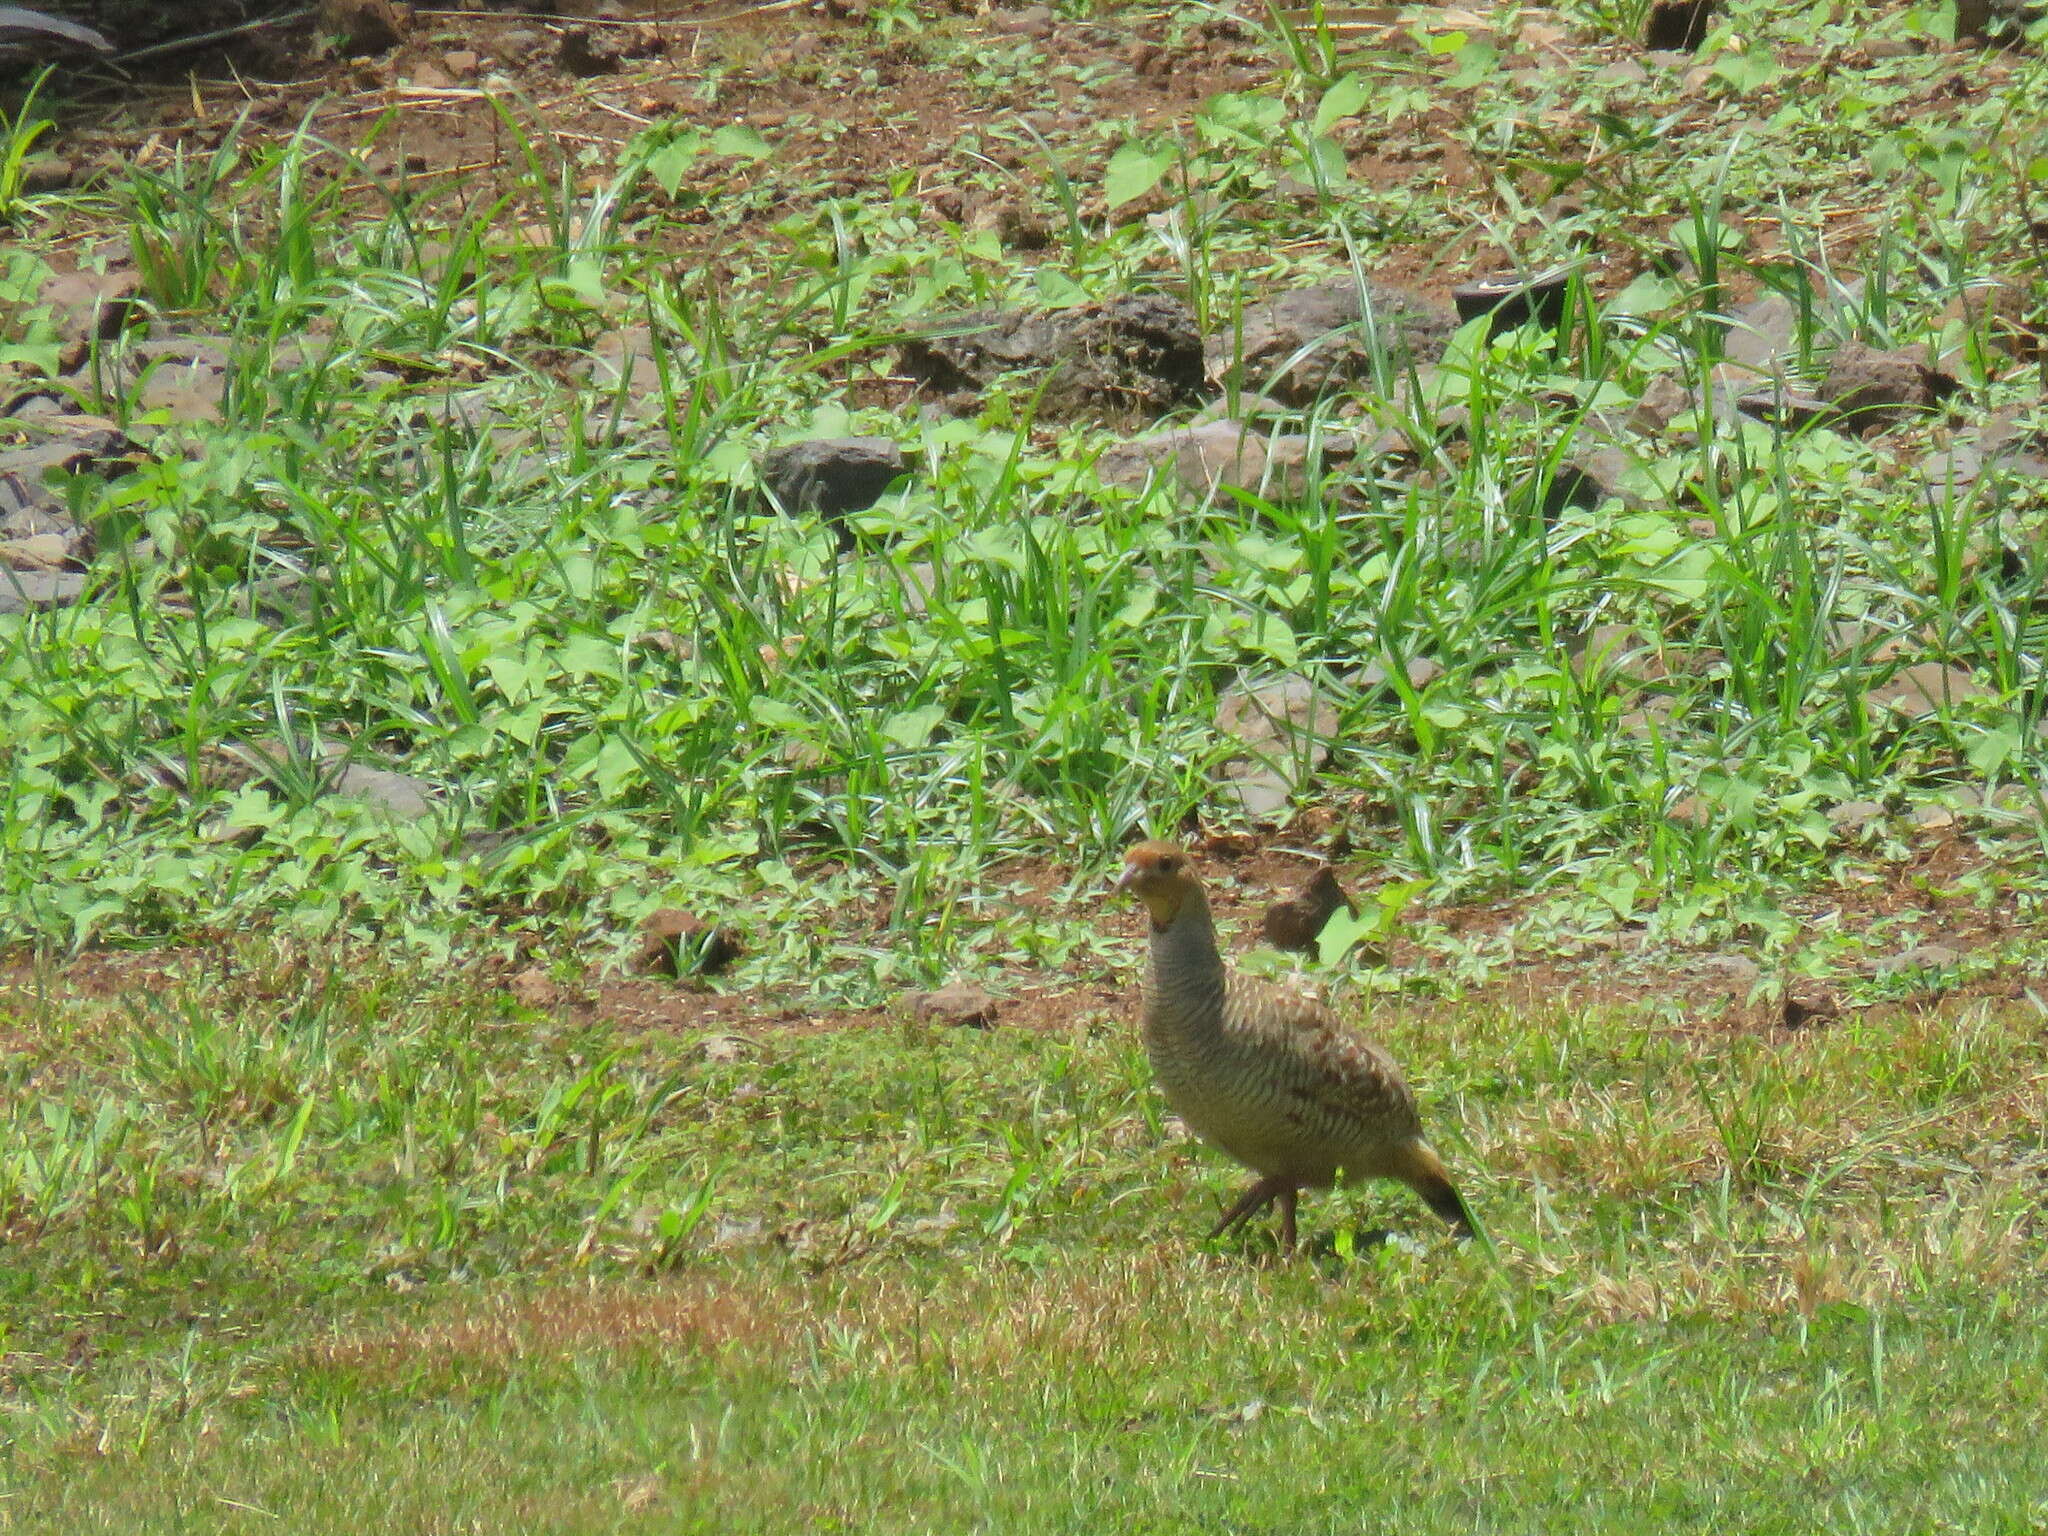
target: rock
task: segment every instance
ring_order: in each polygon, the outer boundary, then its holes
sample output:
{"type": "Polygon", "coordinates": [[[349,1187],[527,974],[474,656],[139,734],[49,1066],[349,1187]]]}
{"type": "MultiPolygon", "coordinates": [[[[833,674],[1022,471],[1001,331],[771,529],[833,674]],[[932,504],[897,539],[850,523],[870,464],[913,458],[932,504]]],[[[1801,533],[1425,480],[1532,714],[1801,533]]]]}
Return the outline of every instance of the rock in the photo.
{"type": "Polygon", "coordinates": [[[2002,492],[2048,478],[2048,429],[2026,427],[2019,421],[2023,409],[2010,406],[1995,413],[1982,425],[1958,435],[1946,451],[1932,456],[1921,465],[1929,497],[1937,502],[1984,479],[1992,482],[1995,491],[2002,492]]]}
{"type": "Polygon", "coordinates": [[[1760,979],[1761,969],[1756,961],[1747,956],[1733,953],[1723,953],[1704,957],[1693,966],[1693,973],[1703,982],[1725,991],[1747,995],[1760,979]]]}
{"type": "Polygon", "coordinates": [[[937,990],[910,994],[908,999],[912,1016],[920,1022],[942,1024],[955,1027],[988,1028],[994,1024],[998,1006],[996,999],[980,988],[969,983],[954,981],[937,990]]]}
{"type": "Polygon", "coordinates": [[[1969,702],[1994,697],[1993,691],[1977,682],[1970,671],[1933,660],[1902,668],[1885,681],[1866,690],[1865,698],[1867,705],[1886,708],[1913,719],[1925,718],[1969,702]]]}
{"type": "Polygon", "coordinates": [[[1648,82],[1651,74],[1641,63],[1633,59],[1624,59],[1603,67],[1593,75],[1595,83],[1611,87],[1640,85],[1648,82]]]}
{"type": "Polygon", "coordinates": [[[478,53],[470,49],[456,49],[445,53],[442,58],[442,67],[450,77],[457,80],[468,79],[479,73],[481,62],[478,53]]]}
{"type": "Polygon", "coordinates": [[[656,342],[649,327],[637,326],[604,333],[593,345],[585,373],[595,387],[609,395],[617,395],[623,386],[627,414],[642,421],[658,418],[665,409],[660,368],[655,355],[656,342]]]}
{"type": "Polygon", "coordinates": [[[1764,377],[1777,377],[1797,358],[1799,349],[1799,310],[1790,298],[1772,291],[1731,311],[1723,341],[1723,354],[1726,361],[1764,377]]]}
{"type": "Polygon", "coordinates": [[[132,269],[119,268],[106,272],[72,271],[55,273],[38,287],[37,302],[52,307],[57,331],[65,339],[110,341],[144,317],[139,301],[140,281],[132,269]]]}
{"type": "Polygon", "coordinates": [[[1275,821],[1283,815],[1294,792],[1329,757],[1329,740],[1338,726],[1337,710],[1304,677],[1290,676],[1251,686],[1241,681],[1225,692],[1218,705],[1217,727],[1245,744],[1250,751],[1223,764],[1223,791],[1236,799],[1247,815],[1255,821],[1275,821]]]}
{"type": "Polygon", "coordinates": [[[1138,293],[1059,311],[978,311],[956,316],[900,346],[897,369],[936,393],[982,392],[1005,374],[1048,374],[1038,400],[1039,415],[1052,419],[1091,416],[1114,420],[1152,419],[1195,400],[1202,385],[1202,341],[1191,310],[1182,302],[1164,294],[1138,293]]]}
{"type": "Polygon", "coordinates": [[[22,572],[0,569],[0,615],[20,613],[32,609],[44,609],[64,606],[77,601],[83,596],[86,578],[79,574],[60,572],[22,572]]]}
{"type": "Polygon", "coordinates": [[[1295,406],[1310,402],[1336,383],[1374,378],[1376,355],[1384,356],[1394,367],[1438,361],[1458,323],[1454,311],[1398,290],[1368,284],[1362,295],[1357,281],[1348,277],[1290,292],[1245,309],[1237,325],[1224,325],[1205,347],[1205,364],[1209,378],[1219,387],[1247,386],[1295,406]]]}
{"type": "Polygon", "coordinates": [[[664,908],[652,913],[640,926],[640,945],[632,968],[640,974],[676,977],[695,974],[716,975],[725,970],[746,952],[737,931],[680,909],[664,908]]]}
{"type": "Polygon", "coordinates": [[[399,46],[409,29],[408,17],[389,0],[320,0],[317,9],[317,26],[320,31],[336,39],[341,53],[347,57],[381,54],[399,46]]]}
{"type": "Polygon", "coordinates": [[[1847,425],[1860,432],[1882,430],[1913,414],[1933,409],[1961,387],[1952,376],[1926,366],[1919,351],[1908,349],[1881,351],[1853,342],[1837,347],[1818,395],[1845,416],[1847,425]]]}
{"type": "Polygon", "coordinates": [[[27,537],[0,542],[0,565],[16,571],[54,571],[63,569],[72,557],[71,541],[62,534],[53,532],[31,535],[27,537]]]}
{"type": "Polygon", "coordinates": [[[871,508],[893,481],[909,471],[901,449],[894,440],[875,436],[807,440],[772,448],[757,465],[760,483],[786,513],[814,512],[835,529],[841,549],[851,550],[858,542],[845,521],[848,515],[871,508]]]}
{"type": "Polygon", "coordinates": [[[534,964],[511,977],[507,990],[520,1006],[535,1009],[553,1008],[563,1000],[564,991],[552,978],[545,967],[534,964]]]}
{"type": "Polygon", "coordinates": [[[1870,975],[1891,976],[1915,970],[1934,971],[1950,968],[1960,964],[1965,957],[1960,950],[1941,943],[1927,943],[1916,945],[1887,957],[1866,963],[1864,968],[1870,975]]]}
{"type": "Polygon", "coordinates": [[[329,793],[366,803],[404,821],[419,821],[431,815],[435,807],[424,781],[402,773],[346,760],[347,747],[331,747],[325,752],[331,766],[329,793]]]}
{"type": "Polygon", "coordinates": [[[76,165],[70,160],[54,154],[34,155],[22,164],[20,190],[26,195],[40,195],[68,189],[76,182],[78,174],[76,165]]]}
{"type": "Polygon", "coordinates": [[[1269,906],[1262,919],[1262,933],[1267,943],[1278,950],[1309,955],[1316,955],[1318,938],[1329,919],[1342,908],[1357,916],[1357,904],[1343,889],[1329,866],[1324,865],[1292,896],[1269,906]]]}
{"type": "Polygon", "coordinates": [[[1034,4],[1015,12],[995,12],[990,19],[990,26],[994,31],[1044,40],[1051,37],[1055,29],[1054,15],[1050,7],[1042,4],[1034,4]]]}
{"type": "Polygon", "coordinates": [[[1837,804],[1828,810],[1827,819],[1836,833],[1845,836],[1854,836],[1869,825],[1883,821],[1887,814],[1885,805],[1873,800],[1856,800],[1837,804]]]}

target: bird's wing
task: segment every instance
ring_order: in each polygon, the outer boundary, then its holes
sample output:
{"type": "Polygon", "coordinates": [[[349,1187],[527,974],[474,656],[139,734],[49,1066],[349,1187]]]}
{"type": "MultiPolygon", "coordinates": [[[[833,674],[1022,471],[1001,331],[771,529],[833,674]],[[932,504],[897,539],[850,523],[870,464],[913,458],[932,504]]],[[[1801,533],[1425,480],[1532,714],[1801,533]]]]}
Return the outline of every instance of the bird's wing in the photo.
{"type": "Polygon", "coordinates": [[[103,52],[112,52],[112,46],[101,34],[91,28],[65,18],[13,5],[0,5],[0,32],[37,32],[51,35],[103,52]]]}
{"type": "Polygon", "coordinates": [[[1290,989],[1232,976],[1231,985],[1238,1012],[1261,1049],[1293,1058],[1301,1068],[1289,1090],[1309,1108],[1391,1131],[1419,1122],[1414,1096],[1397,1063],[1383,1047],[1360,1032],[1346,1027],[1321,999],[1290,989]]]}

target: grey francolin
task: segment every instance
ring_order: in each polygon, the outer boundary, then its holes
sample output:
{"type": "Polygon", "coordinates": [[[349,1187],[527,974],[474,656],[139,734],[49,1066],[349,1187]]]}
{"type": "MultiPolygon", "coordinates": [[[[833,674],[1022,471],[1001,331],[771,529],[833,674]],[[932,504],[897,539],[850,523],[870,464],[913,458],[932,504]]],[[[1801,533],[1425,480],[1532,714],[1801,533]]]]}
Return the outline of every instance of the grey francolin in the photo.
{"type": "Polygon", "coordinates": [[[1142,1030],[1148,1056],[1165,1098],[1193,1133],[1260,1175],[1208,1234],[1219,1237],[1277,1200],[1282,1253],[1294,1248],[1298,1191],[1370,1178],[1388,1178],[1406,1184],[1463,1237],[1476,1232],[1470,1212],[1423,1135],[1415,1098],[1397,1065],[1381,1046],[1344,1026],[1322,1002],[1228,970],[1219,951],[1204,887],[1185,850],[1170,842],[1145,842],[1128,850],[1118,890],[1137,894],[1150,915],[1150,959],[1143,990],[1142,1030]]]}

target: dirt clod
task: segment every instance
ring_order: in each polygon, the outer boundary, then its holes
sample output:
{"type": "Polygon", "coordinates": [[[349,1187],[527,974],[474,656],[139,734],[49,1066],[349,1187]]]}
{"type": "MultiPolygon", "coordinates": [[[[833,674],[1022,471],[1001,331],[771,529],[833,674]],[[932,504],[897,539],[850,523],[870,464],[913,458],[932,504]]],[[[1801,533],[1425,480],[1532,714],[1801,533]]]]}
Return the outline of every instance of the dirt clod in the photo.
{"type": "Polygon", "coordinates": [[[650,915],[640,926],[641,943],[632,968],[639,974],[675,977],[720,974],[744,953],[744,943],[731,927],[713,924],[698,915],[675,908],[663,908],[650,915]]]}

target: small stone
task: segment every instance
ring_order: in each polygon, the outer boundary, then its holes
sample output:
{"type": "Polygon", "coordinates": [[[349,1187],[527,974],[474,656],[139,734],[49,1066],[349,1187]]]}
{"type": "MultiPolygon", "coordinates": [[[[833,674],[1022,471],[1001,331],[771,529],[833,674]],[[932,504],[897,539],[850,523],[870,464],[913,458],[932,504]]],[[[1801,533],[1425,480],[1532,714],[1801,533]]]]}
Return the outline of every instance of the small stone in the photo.
{"type": "Polygon", "coordinates": [[[1218,703],[1217,728],[1244,743],[1251,751],[1222,764],[1223,789],[1237,799],[1248,818],[1269,822],[1282,819],[1293,795],[1309,775],[1327,760],[1338,721],[1336,708],[1305,677],[1289,676],[1253,686],[1241,681],[1227,690],[1218,703]]]}
{"type": "Polygon", "coordinates": [[[70,160],[53,154],[33,156],[24,162],[20,172],[22,193],[30,195],[46,194],[68,189],[74,185],[78,176],[77,166],[70,160]]]}
{"type": "Polygon", "coordinates": [[[456,49],[445,53],[442,58],[442,67],[450,77],[460,80],[473,77],[479,72],[481,61],[477,52],[469,49],[456,49]]]}
{"type": "Polygon", "coordinates": [[[737,932],[727,926],[711,924],[699,915],[667,907],[654,912],[641,924],[639,949],[633,967],[640,974],[676,977],[694,974],[715,975],[729,968],[745,951],[737,932]]]}
{"type": "Polygon", "coordinates": [[[1887,813],[1882,803],[1871,800],[1856,800],[1835,805],[1826,813],[1830,824],[1838,834],[1851,837],[1871,824],[1882,821],[1887,813]]]}
{"type": "Polygon", "coordinates": [[[20,613],[28,610],[64,606],[80,600],[85,588],[85,577],[80,574],[64,572],[18,572],[0,569],[0,615],[20,613]]]}
{"type": "Polygon", "coordinates": [[[1702,981],[1732,993],[1748,994],[1761,977],[1761,968],[1755,960],[1745,955],[1730,953],[1723,953],[1703,957],[1694,967],[1694,972],[1702,981]]]}
{"type": "Polygon", "coordinates": [[[999,32],[1039,39],[1051,38],[1055,29],[1055,21],[1051,7],[1041,4],[1035,4],[1015,12],[999,12],[991,17],[991,27],[999,32]]]}
{"type": "Polygon", "coordinates": [[[139,279],[133,270],[119,269],[104,273],[77,271],[56,273],[39,285],[37,302],[53,307],[59,333],[91,340],[111,340],[142,318],[139,279]]]}
{"type": "Polygon", "coordinates": [[[1935,971],[1959,965],[1965,957],[1960,950],[1941,943],[1927,943],[1914,946],[1869,964],[1866,968],[1870,973],[1881,976],[1889,976],[1916,970],[1935,971]]]}
{"type": "Polygon", "coordinates": [[[980,988],[965,982],[955,981],[937,990],[911,994],[909,1001],[913,1017],[921,1022],[942,1024],[955,1027],[988,1028],[995,1022],[998,1005],[996,999],[980,988]]]}
{"type": "Polygon", "coordinates": [[[1865,695],[1867,703],[1892,709],[1911,718],[1924,718],[1972,701],[1993,697],[1992,690],[1977,682],[1969,670],[1930,660],[1903,668],[1886,681],[1869,689],[1865,695]]]}
{"type": "Polygon", "coordinates": [[[71,557],[70,540],[60,533],[44,533],[0,543],[0,564],[17,571],[54,571],[63,569],[71,557]]]}
{"type": "Polygon", "coordinates": [[[516,1002],[523,1007],[538,1009],[554,1007],[564,996],[563,989],[551,977],[545,967],[535,965],[522,970],[513,977],[508,985],[508,990],[516,1002]]]}
{"type": "Polygon", "coordinates": [[[1858,431],[1882,430],[1912,414],[1932,410],[1960,388],[1958,381],[1948,374],[1926,366],[1920,353],[1911,349],[1881,351],[1856,343],[1845,343],[1836,349],[1818,394],[1845,417],[1849,426],[1858,431]]]}

